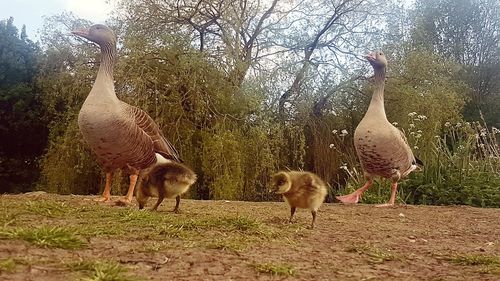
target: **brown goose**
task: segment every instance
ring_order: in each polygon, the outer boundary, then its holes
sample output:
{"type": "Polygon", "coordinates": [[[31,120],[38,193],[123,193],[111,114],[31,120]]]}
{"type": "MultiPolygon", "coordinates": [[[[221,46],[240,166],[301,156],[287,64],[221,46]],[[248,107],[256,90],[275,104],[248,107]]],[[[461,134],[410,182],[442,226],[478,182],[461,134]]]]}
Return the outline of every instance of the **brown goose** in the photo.
{"type": "Polygon", "coordinates": [[[378,176],[391,179],[392,183],[391,187],[392,191],[389,202],[378,206],[392,206],[394,205],[398,181],[417,168],[417,160],[414,156],[409,146],[403,133],[388,121],[385,113],[384,104],[384,86],[386,74],[387,60],[382,51],[369,54],[366,58],[373,67],[375,76],[375,87],[369,107],[364,117],[356,128],[354,135],[354,142],[358,157],[360,160],[364,175],[367,180],[364,186],[350,194],[335,197],[343,203],[357,203],[361,197],[362,193],[372,185],[374,177],[378,176]]]}
{"type": "Polygon", "coordinates": [[[79,127],[85,140],[89,145],[106,172],[106,182],[101,201],[109,201],[112,175],[116,169],[122,169],[130,174],[130,184],[127,194],[122,203],[130,203],[132,199],[136,182],[140,171],[160,161],[164,162],[168,159],[181,162],[178,153],[170,142],[164,137],[157,124],[145,112],[138,108],[127,104],[119,100],[115,93],[113,75],[113,68],[116,57],[116,36],[112,30],[104,25],[98,24],[92,26],[88,29],[75,29],[72,33],[87,39],[99,45],[101,52],[101,62],[95,82],[79,113],[78,120],[79,127]]]}

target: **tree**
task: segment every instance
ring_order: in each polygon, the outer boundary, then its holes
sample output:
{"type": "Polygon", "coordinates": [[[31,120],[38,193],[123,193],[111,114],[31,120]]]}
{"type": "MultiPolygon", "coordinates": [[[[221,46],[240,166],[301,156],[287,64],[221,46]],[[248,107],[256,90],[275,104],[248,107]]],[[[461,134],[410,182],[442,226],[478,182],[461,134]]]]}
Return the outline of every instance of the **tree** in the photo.
{"type": "Polygon", "coordinates": [[[460,78],[466,81],[471,89],[469,96],[470,100],[464,108],[464,117],[469,120],[479,120],[481,111],[489,125],[500,126],[500,116],[498,112],[500,108],[500,2],[496,0],[479,1],[475,0],[442,0],[436,1],[428,0],[417,1],[414,20],[415,28],[412,33],[413,45],[417,48],[422,48],[453,60],[463,65],[463,70],[460,74],[460,78]]]}
{"type": "Polygon", "coordinates": [[[2,184],[1,192],[10,192],[28,190],[30,185],[37,179],[38,175],[37,159],[45,148],[47,137],[47,128],[43,121],[44,113],[40,101],[38,91],[35,85],[35,79],[37,72],[37,57],[40,51],[37,45],[28,39],[24,25],[20,35],[14,24],[14,20],[11,16],[8,20],[0,20],[0,133],[2,137],[0,141],[0,180],[2,184]]]}

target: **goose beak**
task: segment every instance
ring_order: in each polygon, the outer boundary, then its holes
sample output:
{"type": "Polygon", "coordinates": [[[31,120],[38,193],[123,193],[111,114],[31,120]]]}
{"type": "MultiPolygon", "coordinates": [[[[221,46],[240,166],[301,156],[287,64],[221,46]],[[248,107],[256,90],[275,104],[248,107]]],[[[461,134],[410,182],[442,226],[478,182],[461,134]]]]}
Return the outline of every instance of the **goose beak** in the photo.
{"type": "Polygon", "coordinates": [[[78,28],[80,29],[76,29],[71,32],[73,34],[78,36],[83,37],[88,39],[89,34],[89,30],[85,28],[78,28]]]}
{"type": "Polygon", "coordinates": [[[376,60],[376,56],[375,53],[372,52],[370,53],[364,57],[366,58],[366,59],[371,62],[376,60]]]}

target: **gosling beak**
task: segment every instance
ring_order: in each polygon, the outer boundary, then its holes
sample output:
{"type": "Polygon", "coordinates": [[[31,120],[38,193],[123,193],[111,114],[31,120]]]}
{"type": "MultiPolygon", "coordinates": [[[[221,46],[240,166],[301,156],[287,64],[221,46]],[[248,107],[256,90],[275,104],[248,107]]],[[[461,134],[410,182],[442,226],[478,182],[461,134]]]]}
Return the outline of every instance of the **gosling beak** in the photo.
{"type": "Polygon", "coordinates": [[[85,28],[78,28],[80,29],[76,29],[71,32],[73,34],[78,36],[83,37],[88,39],[89,34],[89,30],[85,28]]]}

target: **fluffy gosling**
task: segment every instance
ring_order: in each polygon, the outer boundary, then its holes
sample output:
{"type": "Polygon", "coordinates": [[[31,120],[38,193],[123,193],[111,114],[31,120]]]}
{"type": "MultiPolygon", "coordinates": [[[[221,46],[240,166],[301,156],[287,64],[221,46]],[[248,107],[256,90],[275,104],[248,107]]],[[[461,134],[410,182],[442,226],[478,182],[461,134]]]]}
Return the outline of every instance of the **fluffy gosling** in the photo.
{"type": "Polygon", "coordinates": [[[179,213],[180,196],[187,191],[192,184],[196,181],[197,177],[195,173],[185,165],[174,162],[168,162],[157,165],[144,175],[142,177],[139,182],[139,187],[137,190],[136,198],[139,205],[139,209],[143,209],[149,197],[158,197],[158,200],[151,210],[156,210],[165,197],[168,198],[176,197],[176,204],[173,212],[179,213]]]}
{"type": "Polygon", "coordinates": [[[291,208],[289,223],[290,221],[291,224],[296,208],[300,208],[311,209],[312,217],[311,229],[314,228],[317,211],[323,202],[327,194],[327,188],[325,183],[316,175],[310,172],[296,171],[292,171],[286,172],[282,171],[272,175],[271,185],[272,191],[278,194],[282,194],[283,198],[287,201],[291,208]]]}

